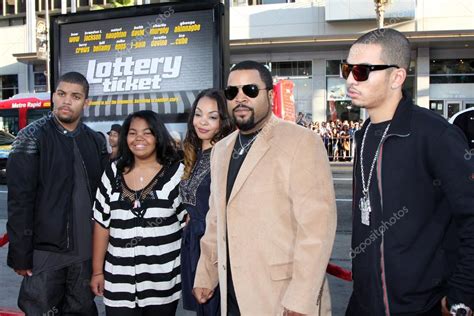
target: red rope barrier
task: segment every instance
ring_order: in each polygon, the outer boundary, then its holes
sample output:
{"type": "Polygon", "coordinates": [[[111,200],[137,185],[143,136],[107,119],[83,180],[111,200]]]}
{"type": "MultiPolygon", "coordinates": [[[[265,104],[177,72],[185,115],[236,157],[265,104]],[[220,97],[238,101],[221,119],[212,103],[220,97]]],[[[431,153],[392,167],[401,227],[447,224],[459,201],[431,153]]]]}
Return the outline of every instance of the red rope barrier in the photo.
{"type": "Polygon", "coordinates": [[[336,265],[329,263],[326,271],[327,273],[336,277],[343,280],[351,282],[352,280],[352,272],[336,265]]]}
{"type": "Polygon", "coordinates": [[[8,240],[8,236],[6,232],[4,235],[0,237],[0,247],[1,247],[8,243],[9,239],[8,240]]]}
{"type": "Polygon", "coordinates": [[[24,316],[25,314],[20,311],[11,309],[6,309],[0,308],[0,316],[24,316]]]}

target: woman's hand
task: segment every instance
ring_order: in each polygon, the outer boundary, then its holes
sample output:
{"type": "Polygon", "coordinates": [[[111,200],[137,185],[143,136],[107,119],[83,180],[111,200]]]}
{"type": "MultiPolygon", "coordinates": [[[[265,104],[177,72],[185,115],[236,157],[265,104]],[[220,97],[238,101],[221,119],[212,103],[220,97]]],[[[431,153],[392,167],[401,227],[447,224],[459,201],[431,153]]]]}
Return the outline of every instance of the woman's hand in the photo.
{"type": "Polygon", "coordinates": [[[104,228],[98,223],[96,221],[94,228],[93,243],[92,266],[92,271],[93,271],[90,282],[90,286],[91,290],[95,295],[99,296],[103,296],[104,286],[104,275],[103,273],[105,257],[106,250],[108,246],[109,240],[109,230],[104,228]]]}
{"type": "Polygon", "coordinates": [[[91,291],[97,296],[103,296],[104,288],[104,274],[102,273],[98,274],[93,274],[91,278],[90,285],[91,291]]]}

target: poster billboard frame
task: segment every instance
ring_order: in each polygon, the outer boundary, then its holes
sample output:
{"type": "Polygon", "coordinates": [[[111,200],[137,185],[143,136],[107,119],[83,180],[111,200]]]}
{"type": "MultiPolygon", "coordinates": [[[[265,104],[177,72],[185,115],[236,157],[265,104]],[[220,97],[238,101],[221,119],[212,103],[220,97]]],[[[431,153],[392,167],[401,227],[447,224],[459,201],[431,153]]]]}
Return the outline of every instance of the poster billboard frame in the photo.
{"type": "MultiPolygon", "coordinates": [[[[229,8],[225,6],[218,0],[211,0],[191,3],[170,2],[135,6],[119,8],[90,11],[85,11],[71,14],[51,16],[50,23],[50,33],[49,40],[50,46],[51,74],[49,78],[52,87],[56,87],[56,82],[61,72],[61,40],[66,40],[60,38],[61,30],[61,26],[77,23],[84,23],[110,19],[117,19],[130,18],[142,16],[157,16],[164,13],[171,8],[175,12],[193,12],[205,10],[213,10],[214,28],[212,34],[212,40],[213,46],[212,50],[213,76],[213,88],[222,89],[225,84],[229,69],[229,8]]],[[[189,113],[166,114],[161,114],[162,118],[165,123],[186,123],[189,113]]]]}

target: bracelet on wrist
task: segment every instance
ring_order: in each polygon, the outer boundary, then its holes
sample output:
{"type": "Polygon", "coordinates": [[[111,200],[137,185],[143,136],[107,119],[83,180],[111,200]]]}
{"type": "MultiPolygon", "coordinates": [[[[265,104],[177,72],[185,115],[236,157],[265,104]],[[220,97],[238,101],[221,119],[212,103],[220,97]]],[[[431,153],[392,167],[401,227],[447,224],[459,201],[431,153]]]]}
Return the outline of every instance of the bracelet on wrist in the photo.
{"type": "Polygon", "coordinates": [[[99,276],[99,275],[103,275],[105,273],[101,272],[99,273],[92,274],[92,277],[99,276]]]}

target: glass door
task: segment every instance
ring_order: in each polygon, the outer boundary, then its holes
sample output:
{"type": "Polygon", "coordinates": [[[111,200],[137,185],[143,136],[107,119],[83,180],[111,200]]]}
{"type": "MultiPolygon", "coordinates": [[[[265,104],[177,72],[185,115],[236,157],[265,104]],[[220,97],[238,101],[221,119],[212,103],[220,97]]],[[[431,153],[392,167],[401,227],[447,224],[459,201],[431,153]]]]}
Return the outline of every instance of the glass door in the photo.
{"type": "Polygon", "coordinates": [[[444,115],[448,120],[458,112],[462,110],[462,102],[460,101],[451,101],[449,100],[445,102],[444,115]]]}
{"type": "Polygon", "coordinates": [[[464,101],[464,109],[466,109],[474,107],[474,100],[468,100],[464,101]]]}

